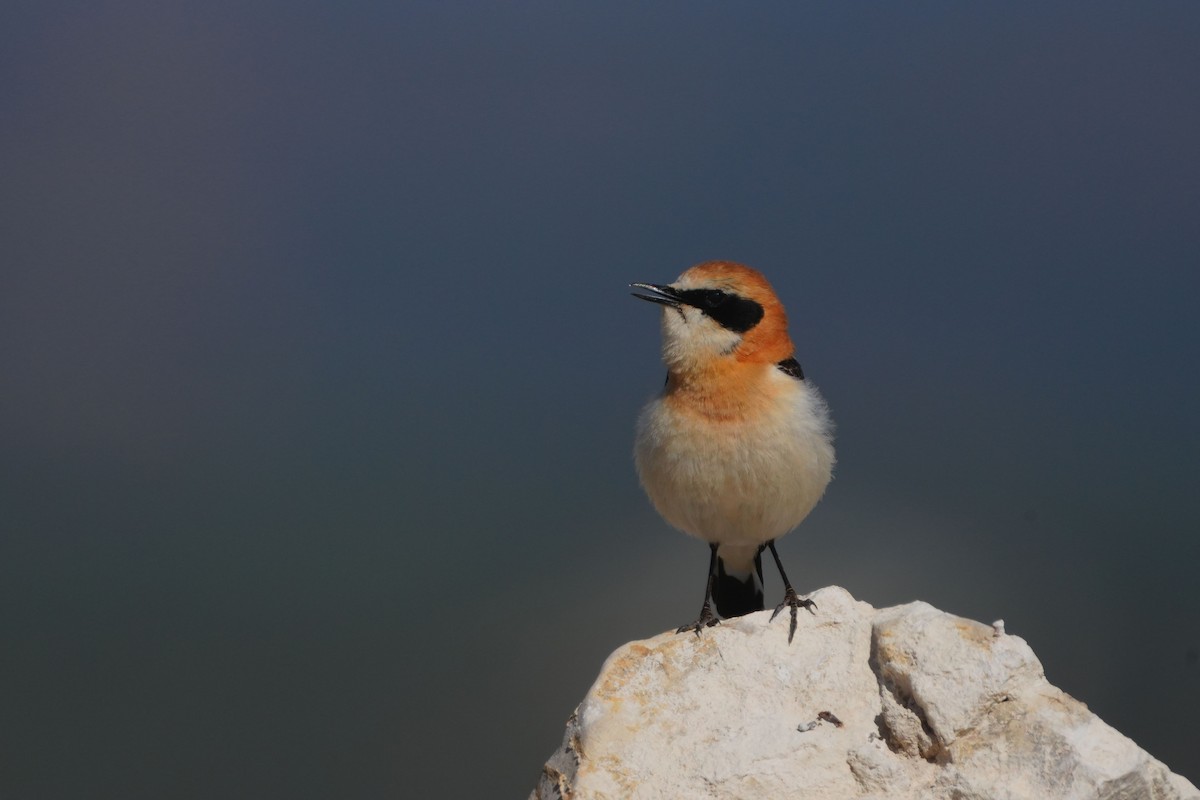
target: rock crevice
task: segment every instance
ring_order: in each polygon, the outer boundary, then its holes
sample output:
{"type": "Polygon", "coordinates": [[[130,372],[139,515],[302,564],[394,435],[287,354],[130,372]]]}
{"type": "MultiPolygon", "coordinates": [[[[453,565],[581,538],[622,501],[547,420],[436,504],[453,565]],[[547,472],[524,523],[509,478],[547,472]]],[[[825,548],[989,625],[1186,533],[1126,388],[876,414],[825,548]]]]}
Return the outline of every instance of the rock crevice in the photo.
{"type": "Polygon", "coordinates": [[[900,683],[893,677],[885,673],[879,664],[878,637],[873,635],[871,656],[868,662],[879,684],[881,709],[876,718],[876,723],[880,736],[892,752],[912,757],[919,757],[933,764],[942,752],[927,721],[924,710],[913,697],[911,687],[900,683]]]}

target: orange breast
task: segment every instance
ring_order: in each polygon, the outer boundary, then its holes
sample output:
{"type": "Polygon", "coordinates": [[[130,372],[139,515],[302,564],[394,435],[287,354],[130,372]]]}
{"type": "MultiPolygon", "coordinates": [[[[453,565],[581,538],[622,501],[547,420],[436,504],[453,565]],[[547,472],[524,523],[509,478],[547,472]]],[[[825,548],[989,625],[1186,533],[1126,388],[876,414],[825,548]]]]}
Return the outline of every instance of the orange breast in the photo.
{"type": "Polygon", "coordinates": [[[776,406],[779,392],[778,385],[768,380],[769,371],[774,369],[773,364],[751,363],[733,359],[724,359],[701,371],[682,374],[673,373],[669,376],[663,399],[675,412],[704,418],[709,421],[735,423],[753,419],[760,419],[776,406]]]}

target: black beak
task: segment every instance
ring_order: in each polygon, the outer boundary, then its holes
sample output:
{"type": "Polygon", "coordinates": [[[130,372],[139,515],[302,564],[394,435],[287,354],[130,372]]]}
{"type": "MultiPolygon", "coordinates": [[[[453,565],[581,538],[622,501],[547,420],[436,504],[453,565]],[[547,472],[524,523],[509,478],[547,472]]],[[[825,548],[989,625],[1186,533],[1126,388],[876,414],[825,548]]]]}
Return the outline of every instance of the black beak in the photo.
{"type": "Polygon", "coordinates": [[[659,285],[644,283],[631,283],[629,286],[644,290],[644,292],[635,292],[631,293],[634,297],[655,303],[677,308],[681,305],[682,301],[677,290],[667,285],[659,285]]]}

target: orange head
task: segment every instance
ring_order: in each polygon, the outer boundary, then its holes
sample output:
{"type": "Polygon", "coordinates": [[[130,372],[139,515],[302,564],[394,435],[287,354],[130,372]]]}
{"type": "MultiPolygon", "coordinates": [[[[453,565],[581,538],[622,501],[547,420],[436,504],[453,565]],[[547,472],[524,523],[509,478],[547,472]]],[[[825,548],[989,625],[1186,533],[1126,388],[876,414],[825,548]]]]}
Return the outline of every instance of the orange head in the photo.
{"type": "Polygon", "coordinates": [[[742,366],[776,364],[792,356],[794,348],[788,334],[786,314],[773,289],[760,272],[744,265],[726,261],[710,261],[693,266],[668,285],[636,283],[631,285],[644,291],[634,294],[640,298],[663,305],[663,358],[672,373],[723,372],[742,366]]]}

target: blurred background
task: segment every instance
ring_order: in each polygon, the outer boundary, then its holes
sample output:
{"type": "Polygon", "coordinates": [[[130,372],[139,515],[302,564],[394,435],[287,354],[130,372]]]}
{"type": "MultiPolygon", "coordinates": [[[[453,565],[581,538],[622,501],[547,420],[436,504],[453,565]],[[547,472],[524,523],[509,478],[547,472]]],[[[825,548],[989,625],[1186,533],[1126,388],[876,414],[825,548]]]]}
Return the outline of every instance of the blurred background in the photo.
{"type": "Polygon", "coordinates": [[[800,362],[828,399],[839,427],[839,473],[818,510],[780,548],[799,590],[837,584],[878,607],[918,599],[985,623],[1002,617],[1042,658],[1049,678],[1177,771],[1200,783],[1200,429],[1200,321],[1200,4],[898,4],[181,2],[6,3],[0,15],[0,769],[0,797],[249,798],[525,797],[609,651],[694,618],[702,594],[707,548],[667,528],[640,493],[630,458],[635,414],[661,386],[657,310],[628,297],[628,281],[665,282],[702,259],[737,259],[765,271],[788,306],[800,362]]]}

